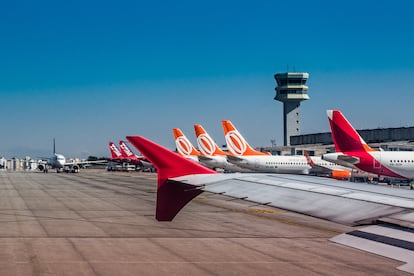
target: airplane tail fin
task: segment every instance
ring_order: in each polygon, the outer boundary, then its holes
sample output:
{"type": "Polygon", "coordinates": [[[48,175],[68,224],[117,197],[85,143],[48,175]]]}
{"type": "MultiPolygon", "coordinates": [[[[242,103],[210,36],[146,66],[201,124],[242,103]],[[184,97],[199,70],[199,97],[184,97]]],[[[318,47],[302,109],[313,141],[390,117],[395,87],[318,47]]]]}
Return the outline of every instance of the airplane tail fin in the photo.
{"type": "Polygon", "coordinates": [[[131,159],[136,159],[136,156],[127,145],[124,141],[119,141],[119,147],[123,157],[125,157],[131,159]]]}
{"type": "Polygon", "coordinates": [[[229,120],[222,120],[222,125],[228,149],[234,155],[238,156],[259,155],[269,155],[266,153],[255,150],[252,148],[229,120]]]}
{"type": "Polygon", "coordinates": [[[56,154],[55,139],[55,138],[53,138],[53,154],[56,154]]]}
{"type": "Polygon", "coordinates": [[[197,156],[201,155],[199,151],[195,149],[191,142],[188,139],[179,128],[173,128],[173,132],[177,150],[182,156],[197,156]]]}
{"type": "Polygon", "coordinates": [[[313,160],[311,158],[308,152],[305,150],[304,153],[304,155],[306,158],[308,165],[312,167],[316,165],[315,164],[313,160]]]}
{"type": "Polygon", "coordinates": [[[338,152],[348,152],[375,151],[371,147],[367,145],[363,139],[339,110],[328,110],[327,113],[330,125],[332,137],[335,145],[335,150],[338,152]]]}
{"type": "Polygon", "coordinates": [[[186,159],[170,150],[159,145],[141,136],[126,136],[127,140],[139,151],[157,168],[158,174],[156,213],[156,219],[160,221],[171,221],[182,208],[191,200],[202,192],[202,190],[193,185],[177,181],[169,180],[171,178],[193,174],[216,174],[216,172],[196,163],[186,159]]]}
{"type": "Polygon", "coordinates": [[[118,158],[122,157],[122,155],[118,148],[116,146],[113,142],[109,142],[109,147],[112,159],[113,158],[118,158]]]}
{"type": "Polygon", "coordinates": [[[197,139],[197,142],[199,149],[203,155],[207,156],[222,155],[227,155],[227,153],[220,149],[210,136],[200,124],[195,124],[194,127],[197,139]]]}

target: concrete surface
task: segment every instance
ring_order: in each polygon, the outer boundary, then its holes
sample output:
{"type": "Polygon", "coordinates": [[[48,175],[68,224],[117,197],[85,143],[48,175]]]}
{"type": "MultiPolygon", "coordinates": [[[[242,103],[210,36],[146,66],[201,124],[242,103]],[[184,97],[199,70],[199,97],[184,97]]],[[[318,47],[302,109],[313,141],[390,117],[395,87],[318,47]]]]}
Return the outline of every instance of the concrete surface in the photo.
{"type": "Polygon", "coordinates": [[[120,173],[86,169],[77,174],[66,174],[30,172],[0,172],[0,266],[0,275],[392,275],[410,275],[396,269],[400,262],[331,242],[329,238],[354,229],[349,227],[322,220],[269,207],[255,206],[251,203],[222,196],[205,193],[186,206],[173,222],[158,222],[154,219],[156,191],[156,175],[143,173],[120,173]]]}

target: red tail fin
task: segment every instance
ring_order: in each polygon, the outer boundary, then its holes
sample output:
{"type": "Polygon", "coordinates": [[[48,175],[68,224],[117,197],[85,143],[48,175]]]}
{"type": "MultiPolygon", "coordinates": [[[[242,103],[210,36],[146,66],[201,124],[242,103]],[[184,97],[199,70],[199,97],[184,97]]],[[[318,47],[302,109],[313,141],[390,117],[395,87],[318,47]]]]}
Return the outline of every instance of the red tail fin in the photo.
{"type": "Polygon", "coordinates": [[[196,188],[192,185],[180,182],[169,180],[171,178],[193,174],[216,174],[216,172],[184,158],[168,149],[161,146],[141,136],[127,136],[128,141],[157,168],[158,174],[156,219],[160,221],[171,221],[180,210],[190,201],[199,194],[203,191],[196,188]]]}
{"type": "Polygon", "coordinates": [[[312,167],[316,165],[315,164],[313,160],[311,158],[308,152],[305,150],[304,153],[304,155],[306,158],[308,165],[312,167]]]}
{"type": "Polygon", "coordinates": [[[358,133],[352,126],[339,110],[328,110],[327,113],[330,125],[332,137],[335,145],[335,150],[338,152],[347,152],[370,151],[375,151],[370,147],[369,147],[358,133]]]}
{"type": "Polygon", "coordinates": [[[128,158],[131,160],[137,160],[137,158],[136,156],[126,144],[124,141],[119,141],[119,147],[121,152],[123,156],[123,157],[128,158]]]}
{"type": "Polygon", "coordinates": [[[113,142],[109,142],[109,147],[111,154],[112,158],[114,159],[121,158],[122,156],[121,152],[119,150],[113,142]]]}

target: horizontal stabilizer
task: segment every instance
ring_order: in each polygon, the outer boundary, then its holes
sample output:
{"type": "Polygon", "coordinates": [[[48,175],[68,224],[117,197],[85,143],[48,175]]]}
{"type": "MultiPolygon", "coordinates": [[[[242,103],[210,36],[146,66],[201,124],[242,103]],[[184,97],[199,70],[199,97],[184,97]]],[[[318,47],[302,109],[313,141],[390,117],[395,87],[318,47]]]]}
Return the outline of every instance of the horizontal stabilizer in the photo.
{"type": "Polygon", "coordinates": [[[344,161],[351,164],[356,164],[360,162],[360,158],[346,155],[338,155],[338,159],[342,161],[344,161]]]}
{"type": "Polygon", "coordinates": [[[235,156],[229,155],[227,155],[227,160],[230,162],[241,162],[245,160],[245,159],[235,156]]]}
{"type": "Polygon", "coordinates": [[[198,155],[198,159],[201,161],[212,161],[213,159],[213,158],[206,156],[204,156],[200,155],[199,157],[198,155]]]}

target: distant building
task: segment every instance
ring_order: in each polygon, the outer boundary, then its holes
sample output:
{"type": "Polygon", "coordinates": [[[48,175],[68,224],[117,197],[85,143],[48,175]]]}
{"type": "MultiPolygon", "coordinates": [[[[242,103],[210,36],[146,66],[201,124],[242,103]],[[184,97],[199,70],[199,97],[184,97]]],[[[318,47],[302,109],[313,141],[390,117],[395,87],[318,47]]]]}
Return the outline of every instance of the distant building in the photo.
{"type": "MultiPolygon", "coordinates": [[[[399,128],[387,128],[375,129],[357,130],[360,135],[368,144],[374,148],[380,148],[389,151],[414,151],[414,127],[401,127],[399,128]]],[[[264,150],[276,155],[296,155],[294,154],[302,155],[305,150],[309,152],[310,155],[319,155],[330,152],[334,152],[335,150],[330,132],[320,133],[292,136],[290,139],[290,146],[268,147],[261,148],[264,150]]]]}

